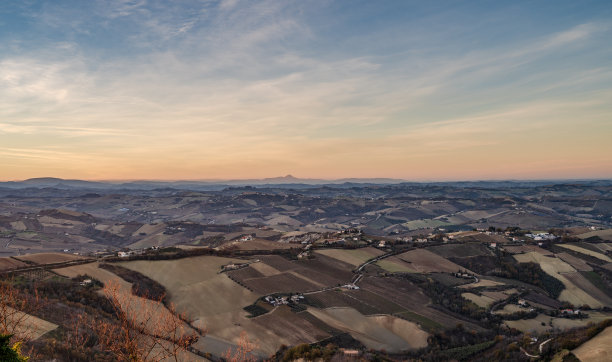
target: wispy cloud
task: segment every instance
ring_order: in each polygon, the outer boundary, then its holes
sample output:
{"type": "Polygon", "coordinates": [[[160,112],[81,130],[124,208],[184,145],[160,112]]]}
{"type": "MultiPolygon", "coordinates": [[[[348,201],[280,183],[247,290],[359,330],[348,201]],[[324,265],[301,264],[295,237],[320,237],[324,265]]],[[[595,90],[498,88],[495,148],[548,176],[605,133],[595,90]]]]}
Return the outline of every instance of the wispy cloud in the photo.
{"type": "MultiPolygon", "coordinates": [[[[600,131],[612,131],[605,118],[612,114],[608,100],[612,71],[600,39],[611,32],[608,23],[590,19],[497,44],[477,45],[479,38],[460,39],[465,49],[458,51],[426,44],[431,29],[415,27],[410,21],[395,21],[382,35],[355,25],[340,27],[350,14],[325,14],[332,6],[327,2],[243,1],[201,2],[117,1],[111,6],[95,3],[89,12],[49,4],[35,14],[49,30],[70,32],[70,37],[56,35],[39,48],[22,46],[18,52],[0,54],[0,142],[8,146],[2,157],[36,157],[18,144],[62,145],[62,154],[39,153],[58,160],[76,154],[97,158],[106,151],[106,159],[143,165],[140,170],[174,162],[187,171],[186,156],[198,167],[221,167],[229,173],[244,169],[244,159],[269,172],[276,172],[266,164],[287,166],[293,163],[305,170],[332,169],[334,164],[345,164],[338,172],[349,172],[363,159],[368,167],[391,169],[393,163],[449,157],[483,150],[507,159],[515,137],[523,135],[566,137],[579,120],[600,131]],[[403,34],[411,32],[401,51],[373,52],[367,48],[344,49],[341,36],[376,40],[379,49],[397,47],[403,34]],[[326,32],[334,21],[333,29],[346,32],[342,35],[326,32]],[[84,17],[71,22],[75,11],[84,17]]],[[[553,148],[553,141],[542,141],[553,148]]],[[[585,149],[595,150],[591,143],[585,149]]]]}

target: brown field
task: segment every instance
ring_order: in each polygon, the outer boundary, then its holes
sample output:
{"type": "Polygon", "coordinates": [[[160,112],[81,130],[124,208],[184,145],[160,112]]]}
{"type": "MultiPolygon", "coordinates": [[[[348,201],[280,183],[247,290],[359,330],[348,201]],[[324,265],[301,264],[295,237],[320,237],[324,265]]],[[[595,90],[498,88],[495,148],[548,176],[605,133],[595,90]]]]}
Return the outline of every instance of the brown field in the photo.
{"type": "Polygon", "coordinates": [[[32,262],[38,264],[48,264],[66,262],[76,260],[85,259],[84,257],[76,255],[63,253],[40,253],[36,254],[32,254],[24,255],[16,257],[20,260],[32,262]]]}
{"type": "Polygon", "coordinates": [[[538,333],[542,333],[551,329],[553,329],[548,325],[552,318],[543,314],[539,314],[536,318],[529,319],[508,321],[503,321],[508,327],[516,329],[524,333],[531,333],[535,332],[538,333]],[[541,324],[544,323],[544,325],[541,324]]]}
{"type": "Polygon", "coordinates": [[[338,249],[326,249],[316,250],[315,253],[323,255],[334,258],[354,266],[358,266],[364,263],[370,259],[383,254],[384,252],[380,250],[370,247],[355,249],[354,250],[338,249]]]}
{"type": "Polygon", "coordinates": [[[419,287],[406,280],[393,277],[387,277],[383,278],[375,277],[366,277],[359,283],[363,290],[371,292],[379,295],[415,314],[417,318],[413,319],[419,323],[426,323],[432,328],[436,328],[436,325],[452,328],[461,322],[466,328],[478,330],[483,330],[476,325],[453,317],[431,307],[430,300],[419,287]]]}
{"type": "Polygon", "coordinates": [[[264,275],[255,269],[251,267],[247,267],[238,270],[232,271],[228,271],[227,274],[232,277],[231,278],[242,282],[247,279],[266,277],[264,275]]]}
{"type": "Polygon", "coordinates": [[[157,281],[165,287],[176,304],[178,309],[184,311],[195,318],[199,318],[211,315],[232,312],[250,304],[256,300],[259,296],[238,285],[224,274],[217,274],[222,265],[244,262],[244,260],[233,259],[210,256],[201,256],[176,260],[149,261],[141,260],[118,263],[122,266],[139,272],[157,281]]]}
{"type": "Polygon", "coordinates": [[[344,284],[350,281],[353,276],[352,270],[354,266],[336,259],[322,255],[317,254],[315,259],[294,261],[290,261],[279,256],[260,256],[261,263],[255,263],[251,265],[265,275],[272,276],[284,272],[289,272],[316,285],[327,286],[334,286],[338,284],[344,284]]]}
{"type": "Polygon", "coordinates": [[[612,327],[607,327],[606,329],[591,339],[572,351],[572,352],[580,361],[587,362],[606,362],[612,360],[612,327]]]}
{"type": "Polygon", "coordinates": [[[505,292],[498,291],[500,292],[494,291],[484,291],[480,293],[482,294],[482,295],[493,299],[496,301],[504,300],[508,298],[508,294],[504,291],[505,292]]]}
{"type": "Polygon", "coordinates": [[[612,252],[612,243],[598,243],[594,244],[590,244],[596,247],[602,251],[602,253],[605,253],[612,252]]]}
{"type": "Polygon", "coordinates": [[[606,306],[612,307],[612,299],[601,290],[594,285],[580,273],[576,272],[577,273],[566,273],[562,275],[569,280],[575,285],[586,292],[586,293],[599,301],[606,306]]]}
{"type": "Polygon", "coordinates": [[[485,255],[493,255],[492,251],[481,243],[467,243],[463,244],[451,244],[435,246],[426,249],[445,258],[452,257],[469,257],[485,255]]]}
{"type": "MultiPolygon", "coordinates": [[[[237,344],[242,332],[246,332],[251,340],[256,340],[258,347],[258,352],[266,356],[276,351],[284,341],[286,335],[278,335],[267,328],[246,317],[247,313],[242,308],[255,302],[262,294],[253,293],[234,282],[224,273],[218,273],[222,265],[244,262],[240,260],[210,256],[202,256],[175,260],[147,261],[143,260],[119,263],[123,266],[137,271],[161,283],[168,291],[172,301],[176,304],[178,310],[186,313],[195,320],[193,325],[208,330],[208,335],[197,346],[205,351],[217,351],[228,346],[237,344]]],[[[280,258],[281,262],[275,265],[282,264],[285,259],[280,258]]]]}
{"type": "Polygon", "coordinates": [[[281,272],[288,271],[296,268],[296,264],[280,256],[276,255],[267,255],[259,257],[262,262],[272,267],[281,272]]]}
{"type": "Polygon", "coordinates": [[[276,275],[281,273],[280,271],[269,265],[263,262],[256,262],[251,264],[250,263],[250,268],[258,272],[264,276],[271,276],[276,275]]]}
{"type": "Polygon", "coordinates": [[[455,277],[454,275],[447,273],[430,273],[430,277],[440,283],[446,286],[456,286],[468,284],[473,283],[474,279],[467,279],[455,277]]]}
{"type": "Polygon", "coordinates": [[[363,289],[359,290],[349,290],[345,293],[350,297],[358,300],[369,306],[370,306],[379,311],[378,314],[390,314],[397,313],[401,312],[405,310],[403,307],[392,301],[376,293],[375,293],[363,289]]]}
{"type": "Polygon", "coordinates": [[[560,308],[562,304],[560,302],[545,295],[533,292],[530,292],[524,296],[524,299],[528,301],[532,305],[536,306],[543,309],[556,309],[560,308]]]}
{"type": "Polygon", "coordinates": [[[585,261],[570,254],[563,252],[565,253],[560,253],[556,254],[557,256],[558,257],[579,271],[593,271],[592,267],[588,265],[585,261]]]}
{"type": "Polygon", "coordinates": [[[346,281],[351,279],[353,276],[352,270],[355,268],[351,265],[346,263],[339,260],[321,255],[317,255],[315,259],[312,259],[304,261],[300,261],[296,262],[296,264],[319,272],[338,279],[346,281]]]}
{"type": "Polygon", "coordinates": [[[350,307],[358,311],[363,315],[384,314],[390,314],[404,312],[405,308],[390,300],[385,298],[378,294],[371,292],[363,290],[350,290],[336,291],[332,290],[314,294],[308,295],[308,298],[314,300],[324,308],[335,307],[350,307]]]}
{"type": "Polygon", "coordinates": [[[127,290],[131,290],[131,283],[127,282],[113,273],[105,269],[98,268],[99,262],[94,262],[92,263],[84,264],[58,269],[53,269],[53,273],[54,272],[58,274],[69,278],[73,278],[82,275],[87,275],[100,281],[105,284],[112,280],[118,282],[121,288],[127,290]]]}
{"type": "Polygon", "coordinates": [[[612,262],[611,258],[601,253],[590,250],[573,244],[557,244],[558,246],[566,248],[586,255],[592,256],[608,263],[612,262]]]}
{"type": "Polygon", "coordinates": [[[286,306],[281,306],[276,308],[273,312],[254,318],[253,321],[266,329],[279,336],[283,336],[283,343],[287,345],[293,345],[305,343],[312,343],[330,337],[330,334],[318,328],[310,322],[300,316],[300,314],[292,312],[290,308],[286,306]]]}
{"type": "Polygon", "coordinates": [[[534,245],[523,245],[519,246],[504,246],[504,250],[512,254],[516,254],[533,252],[537,252],[541,254],[546,255],[552,256],[554,254],[553,253],[547,250],[534,245]]]}
{"type": "Polygon", "coordinates": [[[275,250],[284,249],[299,248],[300,246],[296,244],[284,243],[277,242],[260,239],[252,239],[254,240],[243,242],[238,241],[225,244],[224,247],[231,246],[236,247],[240,250],[275,250]]]}
{"type": "Polygon", "coordinates": [[[316,284],[311,281],[301,277],[295,273],[289,272],[279,274],[268,277],[248,279],[243,282],[256,293],[263,295],[274,293],[305,292],[320,289],[323,285],[316,284]]]}
{"type": "Polygon", "coordinates": [[[0,271],[3,271],[27,266],[27,264],[25,263],[9,257],[4,257],[0,258],[0,271]]]}
{"type": "Polygon", "coordinates": [[[319,284],[323,286],[336,286],[339,284],[345,284],[349,282],[354,275],[351,273],[344,273],[338,270],[330,269],[330,272],[325,272],[324,270],[316,268],[316,265],[312,265],[311,262],[299,263],[297,264],[305,266],[292,271],[301,277],[314,282],[315,284],[319,284]]]}
{"type": "Polygon", "coordinates": [[[603,230],[598,230],[592,231],[577,235],[577,237],[581,238],[582,239],[586,239],[595,236],[599,237],[604,240],[611,241],[612,241],[612,229],[607,229],[603,230]]]}
{"type": "Polygon", "coordinates": [[[504,285],[504,283],[499,282],[487,279],[482,279],[482,278],[476,283],[472,283],[459,286],[459,288],[466,289],[470,289],[480,287],[491,287],[500,285],[504,285]]]}
{"type": "Polygon", "coordinates": [[[380,260],[374,263],[386,271],[392,273],[414,273],[418,271],[414,268],[408,263],[402,260],[396,256],[391,256],[384,259],[380,260]]]}
{"type": "Polygon", "coordinates": [[[494,311],[494,314],[505,315],[511,314],[527,310],[515,304],[506,304],[503,309],[497,310],[494,311]]]}
{"type": "Polygon", "coordinates": [[[584,319],[575,319],[557,318],[553,319],[553,326],[560,329],[568,329],[587,326],[588,324],[601,322],[601,321],[612,318],[612,314],[608,312],[588,311],[588,318],[584,319]]]}
{"type": "Polygon", "coordinates": [[[296,261],[290,261],[278,256],[260,256],[260,262],[253,263],[247,268],[229,273],[232,277],[256,292],[262,294],[267,294],[281,292],[300,292],[316,290],[325,287],[330,287],[348,283],[353,276],[351,265],[329,257],[318,255],[316,259],[296,261]]]}
{"type": "Polygon", "coordinates": [[[421,273],[440,272],[456,272],[460,270],[466,270],[466,269],[436,254],[424,249],[416,249],[398,255],[398,258],[410,264],[412,268],[421,273]]]}
{"type": "Polygon", "coordinates": [[[490,297],[482,295],[477,295],[473,293],[461,293],[462,297],[466,299],[471,301],[477,305],[482,308],[487,308],[495,302],[496,300],[490,297]]]}
{"type": "Polygon", "coordinates": [[[545,256],[535,252],[529,252],[531,253],[513,255],[515,259],[520,262],[534,262],[539,264],[543,271],[559,280],[565,285],[565,289],[561,293],[558,299],[562,301],[566,301],[575,305],[582,305],[586,304],[593,308],[600,308],[604,306],[604,303],[583,290],[569,279],[578,278],[573,275],[578,273],[573,267],[558,258],[545,256]]]}
{"type": "Polygon", "coordinates": [[[362,289],[381,295],[387,296],[392,301],[412,311],[417,306],[423,307],[429,304],[430,300],[420,288],[408,281],[397,278],[389,277],[382,278],[376,277],[365,277],[359,283],[362,289]]]}
{"type": "Polygon", "coordinates": [[[357,299],[348,297],[343,291],[331,290],[307,295],[308,300],[313,302],[322,308],[339,307],[351,307],[359,311],[363,314],[375,314],[379,312],[375,309],[366,305],[357,299]]]}
{"type": "Polygon", "coordinates": [[[389,352],[399,352],[403,350],[422,348],[426,346],[428,334],[422,330],[414,323],[410,322],[394,317],[386,315],[366,317],[355,310],[351,308],[331,308],[323,310],[312,308],[310,312],[325,323],[335,328],[347,331],[355,338],[360,341],[369,348],[378,349],[384,349],[389,352]]]}
{"type": "Polygon", "coordinates": [[[572,319],[551,317],[540,313],[536,318],[530,319],[511,321],[504,321],[504,323],[510,327],[515,328],[525,333],[534,331],[540,333],[554,328],[563,329],[568,329],[586,326],[591,323],[596,323],[612,317],[612,314],[593,311],[588,312],[588,318],[582,319],[572,319]],[[544,327],[540,324],[544,322],[544,327]],[[552,322],[552,328],[550,325],[552,322]]]}

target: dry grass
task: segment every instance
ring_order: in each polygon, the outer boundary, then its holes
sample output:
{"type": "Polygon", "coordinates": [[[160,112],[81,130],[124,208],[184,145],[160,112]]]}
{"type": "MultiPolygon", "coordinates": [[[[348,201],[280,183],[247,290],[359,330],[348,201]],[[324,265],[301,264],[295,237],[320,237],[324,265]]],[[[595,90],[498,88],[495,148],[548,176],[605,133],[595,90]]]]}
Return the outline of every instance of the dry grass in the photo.
{"type": "Polygon", "coordinates": [[[606,362],[612,360],[612,327],[608,327],[593,338],[572,351],[574,355],[584,362],[606,362]]]}

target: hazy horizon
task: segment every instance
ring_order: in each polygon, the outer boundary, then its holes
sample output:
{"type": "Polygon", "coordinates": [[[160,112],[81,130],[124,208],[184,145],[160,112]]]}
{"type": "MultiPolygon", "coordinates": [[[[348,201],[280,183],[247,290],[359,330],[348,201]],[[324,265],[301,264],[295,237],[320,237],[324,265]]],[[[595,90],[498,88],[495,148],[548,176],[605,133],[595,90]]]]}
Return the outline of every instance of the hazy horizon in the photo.
{"type": "Polygon", "coordinates": [[[41,179],[57,179],[67,181],[77,181],[100,182],[116,183],[127,182],[201,182],[258,181],[278,179],[283,179],[289,176],[293,177],[295,180],[304,181],[312,180],[317,181],[328,181],[333,182],[347,180],[386,180],[401,183],[399,182],[432,183],[447,182],[451,183],[456,182],[547,182],[545,181],[558,182],[587,181],[605,181],[612,180],[612,178],[601,177],[587,178],[539,178],[513,179],[509,178],[487,179],[405,179],[386,177],[353,177],[331,178],[297,177],[290,175],[284,176],[273,176],[258,178],[240,178],[224,179],[220,178],[208,179],[204,178],[196,179],[146,179],[142,178],[126,179],[108,179],[66,178],[50,176],[45,176],[33,177],[25,179],[0,179],[0,182],[20,182],[41,179]]]}
{"type": "Polygon", "coordinates": [[[51,175],[65,179],[112,180],[205,180],[258,179],[291,173],[297,177],[321,179],[362,178],[392,178],[412,181],[471,180],[612,179],[612,7],[607,1],[503,2],[484,3],[388,1],[196,1],[120,0],[108,1],[11,2],[0,6],[0,123],[0,179],[18,180],[51,175]]]}

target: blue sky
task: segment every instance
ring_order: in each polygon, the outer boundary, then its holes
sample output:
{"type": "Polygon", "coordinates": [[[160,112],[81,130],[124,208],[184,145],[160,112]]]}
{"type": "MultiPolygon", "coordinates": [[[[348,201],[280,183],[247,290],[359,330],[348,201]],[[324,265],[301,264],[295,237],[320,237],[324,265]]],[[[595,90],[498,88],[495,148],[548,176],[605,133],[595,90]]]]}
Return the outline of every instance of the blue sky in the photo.
{"type": "Polygon", "coordinates": [[[416,180],[463,179],[612,177],[612,38],[612,3],[604,1],[183,1],[9,1],[0,3],[0,161],[0,180],[47,176],[105,179],[187,179],[267,177],[290,173],[303,177],[394,177],[416,180]]]}

